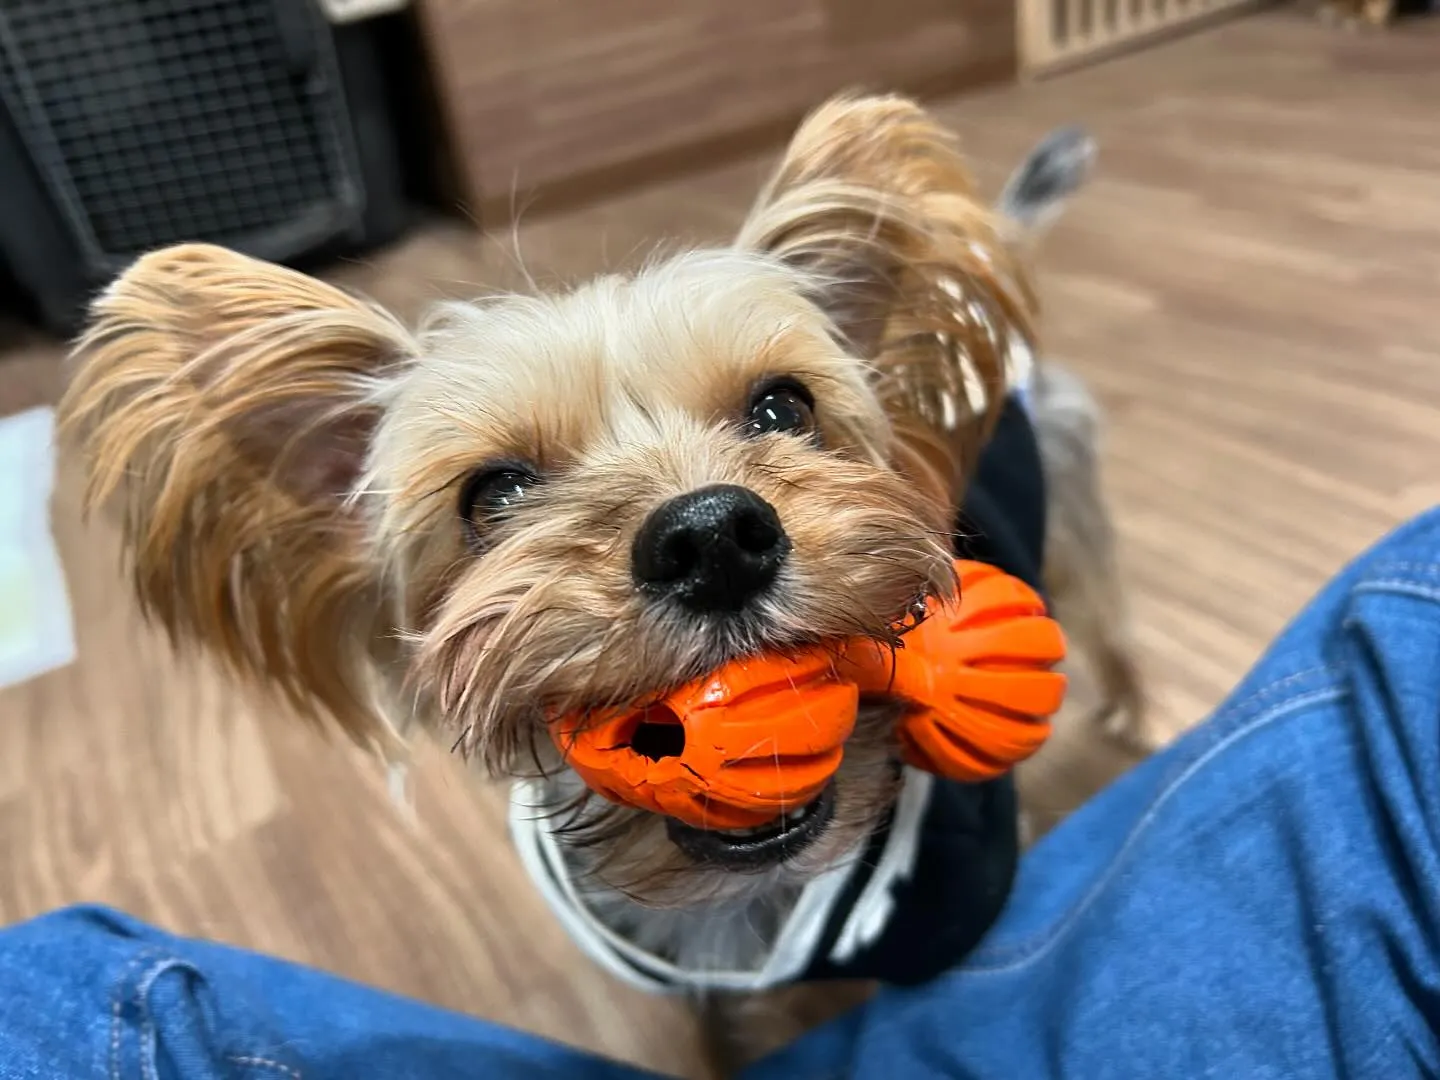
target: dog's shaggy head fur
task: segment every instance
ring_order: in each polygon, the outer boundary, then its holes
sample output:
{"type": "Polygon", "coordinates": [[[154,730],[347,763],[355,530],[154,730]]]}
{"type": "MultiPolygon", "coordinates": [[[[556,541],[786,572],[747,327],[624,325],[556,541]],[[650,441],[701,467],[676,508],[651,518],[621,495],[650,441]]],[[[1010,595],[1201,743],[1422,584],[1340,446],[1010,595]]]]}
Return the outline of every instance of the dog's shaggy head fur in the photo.
{"type": "Polygon", "coordinates": [[[914,105],[892,97],[833,101],[806,121],[732,247],[687,253],[556,296],[502,296],[446,307],[414,333],[376,307],[303,275],[205,245],[170,248],[142,258],[96,302],[64,413],[84,441],[92,501],[123,494],[128,546],[141,602],[179,643],[213,650],[247,679],[280,692],[304,715],[334,722],[359,741],[392,747],[413,721],[436,728],[499,775],[544,774],[576,850],[600,881],[646,905],[683,906],[805,876],[849,852],[889,808],[895,781],[892,705],[868,702],[835,782],[833,819],[810,847],[756,875],[686,855],[658,816],[589,798],[545,734],[548,716],[636,701],[753,651],[864,636],[885,642],[918,597],[952,592],[951,531],[966,478],[1002,396],[1011,339],[1028,337],[1034,305],[1003,218],[979,200],[949,138],[914,105]],[[774,570],[743,603],[685,604],[636,573],[638,535],[669,500],[723,484],[778,518],[774,570]]]}

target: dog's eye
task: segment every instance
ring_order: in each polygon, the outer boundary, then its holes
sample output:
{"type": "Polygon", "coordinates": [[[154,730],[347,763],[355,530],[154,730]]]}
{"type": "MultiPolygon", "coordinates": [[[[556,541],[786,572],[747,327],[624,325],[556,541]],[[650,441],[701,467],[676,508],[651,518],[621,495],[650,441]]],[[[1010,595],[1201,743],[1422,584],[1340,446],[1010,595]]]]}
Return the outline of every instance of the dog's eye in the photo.
{"type": "Polygon", "coordinates": [[[747,434],[754,436],[772,433],[813,434],[815,421],[813,398],[803,386],[797,383],[786,382],[770,385],[759,392],[751,403],[745,429],[747,434]]]}
{"type": "Polygon", "coordinates": [[[537,483],[537,477],[521,468],[507,466],[475,473],[466,483],[461,493],[460,508],[462,517],[473,526],[479,528],[506,515],[522,502],[529,489],[537,483]]]}

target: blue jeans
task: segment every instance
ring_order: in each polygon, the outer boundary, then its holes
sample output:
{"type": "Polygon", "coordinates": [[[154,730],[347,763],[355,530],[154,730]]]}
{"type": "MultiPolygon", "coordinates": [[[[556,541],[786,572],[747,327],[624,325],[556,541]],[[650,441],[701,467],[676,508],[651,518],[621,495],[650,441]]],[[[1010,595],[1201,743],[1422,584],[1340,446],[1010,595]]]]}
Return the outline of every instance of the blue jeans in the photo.
{"type": "MultiPolygon", "coordinates": [[[[921,989],[890,992],[753,1069],[750,1078],[908,1077],[1080,1078],[1137,1077],[1403,1077],[1440,1075],[1440,722],[1440,511],[1403,527],[1341,574],[1305,611],[1210,721],[1112,786],[1066,821],[1027,856],[1012,901],[990,936],[960,969],[921,989]]],[[[304,1080],[506,1077],[633,1078],[641,1074],[489,1024],[393,997],[293,965],[216,945],[176,938],[114,913],[94,908],[64,911],[0,932],[0,1079],[65,1077],[304,1080]]]]}

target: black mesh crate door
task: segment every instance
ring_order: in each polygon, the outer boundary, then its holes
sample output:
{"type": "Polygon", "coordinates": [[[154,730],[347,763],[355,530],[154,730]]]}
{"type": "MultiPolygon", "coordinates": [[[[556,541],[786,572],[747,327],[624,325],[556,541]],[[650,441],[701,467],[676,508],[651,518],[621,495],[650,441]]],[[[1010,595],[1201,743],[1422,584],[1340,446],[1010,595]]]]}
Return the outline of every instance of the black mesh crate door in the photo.
{"type": "Polygon", "coordinates": [[[108,272],[143,250],[179,241],[204,239],[280,260],[355,227],[364,201],[328,29],[308,0],[0,0],[0,93],[19,124],[22,137],[92,268],[108,272]]]}

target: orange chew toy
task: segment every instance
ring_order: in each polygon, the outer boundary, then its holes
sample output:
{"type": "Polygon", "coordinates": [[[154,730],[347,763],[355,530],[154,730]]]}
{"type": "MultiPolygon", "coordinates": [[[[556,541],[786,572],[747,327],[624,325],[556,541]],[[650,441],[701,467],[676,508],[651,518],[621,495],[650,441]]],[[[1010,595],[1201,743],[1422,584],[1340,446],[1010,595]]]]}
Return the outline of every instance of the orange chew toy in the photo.
{"type": "Polygon", "coordinates": [[[910,703],[897,732],[906,762],[952,780],[979,781],[1003,774],[1042,746],[1065,693],[1066,677],[1050,669],[1064,657],[1064,638],[1033,589],[987,564],[956,560],[962,590],[958,604],[936,606],[894,652],[865,639],[787,656],[767,655],[737,661],[650,704],[602,713],[562,717],[551,723],[551,735],[571,765],[592,790],[613,801],[668,815],[698,828],[732,829],[764,825],[818,797],[841,763],[844,743],[854,728],[861,693],[894,695],[910,703]]]}
{"type": "Polygon", "coordinates": [[[700,828],[732,829],[764,825],[816,798],[836,771],[857,716],[859,691],[855,683],[840,678],[830,651],[812,650],[795,657],[766,656],[734,662],[646,707],[560,719],[551,726],[552,735],[572,767],[593,790],[611,800],[668,815],[700,828]],[[642,730],[663,747],[669,726],[684,732],[664,749],[680,748],[678,753],[655,757],[646,756],[642,730]]]}
{"type": "Polygon", "coordinates": [[[1027,584],[985,563],[956,560],[961,586],[959,604],[939,607],[903,638],[905,647],[893,655],[872,642],[859,643],[847,652],[846,672],[867,692],[886,692],[907,700],[913,707],[901,720],[897,731],[907,763],[949,779],[974,782],[998,777],[1037,751],[1052,731],[1049,719],[1063,703],[1067,677],[1050,669],[1065,657],[1065,641],[1058,624],[1046,615],[1043,601],[1027,584]]]}

